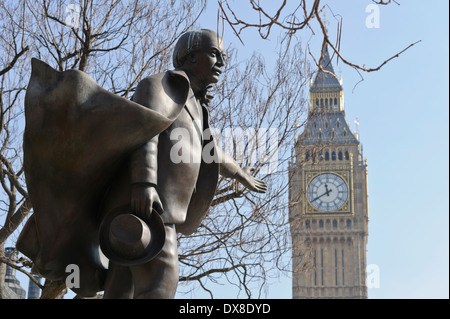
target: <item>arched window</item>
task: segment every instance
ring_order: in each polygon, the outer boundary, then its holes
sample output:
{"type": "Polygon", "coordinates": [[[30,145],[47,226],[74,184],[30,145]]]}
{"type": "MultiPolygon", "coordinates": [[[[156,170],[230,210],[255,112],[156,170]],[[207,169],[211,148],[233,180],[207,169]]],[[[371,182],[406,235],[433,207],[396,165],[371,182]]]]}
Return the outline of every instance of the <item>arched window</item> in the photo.
{"type": "Polygon", "coordinates": [[[334,105],[336,110],[337,108],[337,104],[338,106],[337,99],[336,97],[334,100],[334,105]]]}
{"type": "Polygon", "coordinates": [[[306,222],[305,220],[305,225],[308,230],[310,227],[311,227],[310,222],[308,219],[306,222]]]}
{"type": "Polygon", "coordinates": [[[348,151],[345,151],[345,159],[348,160],[349,160],[349,155],[348,151]]]}
{"type": "Polygon", "coordinates": [[[346,225],[348,229],[350,229],[352,224],[352,222],[349,218],[346,222],[346,225]]]}
{"type": "Polygon", "coordinates": [[[336,123],[336,127],[339,128],[340,127],[340,123],[339,118],[336,123]]]}
{"type": "Polygon", "coordinates": [[[325,160],[329,160],[330,158],[329,153],[327,150],[325,153],[325,160]]]}
{"type": "Polygon", "coordinates": [[[347,132],[345,128],[343,131],[343,135],[344,137],[347,136],[347,132]]]}
{"type": "Polygon", "coordinates": [[[343,154],[340,150],[338,154],[338,159],[341,160],[343,160],[343,154]]]}
{"type": "Polygon", "coordinates": [[[306,151],[305,155],[305,159],[306,161],[309,160],[310,156],[310,155],[309,151],[306,151]]]}
{"type": "Polygon", "coordinates": [[[324,226],[324,224],[323,220],[320,220],[319,223],[319,228],[323,228],[324,226]]]}
{"type": "Polygon", "coordinates": [[[336,154],[333,150],[331,157],[332,157],[332,160],[336,160],[336,154]]]}
{"type": "Polygon", "coordinates": [[[337,220],[333,220],[333,228],[337,228],[338,222],[337,224],[337,220]]]}

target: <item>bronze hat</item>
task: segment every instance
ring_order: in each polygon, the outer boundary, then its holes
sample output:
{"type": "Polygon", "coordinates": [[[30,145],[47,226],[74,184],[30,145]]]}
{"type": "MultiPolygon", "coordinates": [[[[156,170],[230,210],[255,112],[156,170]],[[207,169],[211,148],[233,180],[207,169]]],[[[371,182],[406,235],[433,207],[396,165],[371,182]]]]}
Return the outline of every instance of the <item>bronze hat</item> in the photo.
{"type": "Polygon", "coordinates": [[[159,213],[153,210],[148,221],[145,221],[133,214],[129,206],[122,206],[114,209],[105,216],[101,223],[99,231],[99,240],[101,249],[107,258],[115,263],[128,266],[136,265],[146,263],[155,257],[161,250],[165,241],[165,230],[164,225],[159,213]]]}

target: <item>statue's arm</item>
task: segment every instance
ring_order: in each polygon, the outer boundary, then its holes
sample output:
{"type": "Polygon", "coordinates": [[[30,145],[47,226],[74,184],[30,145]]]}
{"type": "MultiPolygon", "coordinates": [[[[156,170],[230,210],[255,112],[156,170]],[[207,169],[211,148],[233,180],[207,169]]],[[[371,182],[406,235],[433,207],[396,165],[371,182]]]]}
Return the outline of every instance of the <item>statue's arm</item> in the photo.
{"type": "MultiPolygon", "coordinates": [[[[159,134],[151,139],[132,153],[129,158],[131,190],[131,206],[133,211],[139,216],[144,219],[149,217],[153,208],[160,213],[164,211],[156,189],[158,176],[158,148],[159,134]]],[[[154,109],[148,101],[150,92],[148,92],[148,78],[137,86],[136,91],[132,99],[133,101],[151,109],[154,109]]]]}
{"type": "Polygon", "coordinates": [[[252,167],[241,168],[237,162],[227,154],[219,147],[215,146],[218,153],[219,163],[219,171],[221,175],[227,178],[232,178],[238,181],[248,189],[260,193],[265,193],[267,189],[267,185],[265,181],[256,178],[251,174],[256,170],[252,167]]]}
{"type": "Polygon", "coordinates": [[[158,149],[158,144],[159,134],[150,140],[146,143],[137,149],[130,155],[129,162],[131,178],[131,184],[148,184],[153,186],[157,186],[157,169],[158,165],[157,161],[158,149]]]}
{"type": "Polygon", "coordinates": [[[156,189],[157,181],[157,172],[158,136],[156,136],[136,150],[130,155],[129,162],[131,178],[131,207],[137,216],[146,219],[149,217],[153,208],[161,214],[163,211],[163,207],[156,189]]]}
{"type": "Polygon", "coordinates": [[[235,178],[241,168],[237,162],[227,154],[219,147],[216,146],[216,151],[218,152],[219,164],[219,172],[223,177],[228,178],[235,178]]]}

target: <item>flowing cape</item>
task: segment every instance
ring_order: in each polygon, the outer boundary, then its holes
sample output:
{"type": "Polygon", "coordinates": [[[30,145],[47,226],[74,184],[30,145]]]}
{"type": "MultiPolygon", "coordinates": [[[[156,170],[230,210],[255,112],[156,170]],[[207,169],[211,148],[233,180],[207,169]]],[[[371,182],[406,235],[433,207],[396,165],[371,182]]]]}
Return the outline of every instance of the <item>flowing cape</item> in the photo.
{"type": "Polygon", "coordinates": [[[102,88],[86,73],[76,70],[59,72],[40,60],[32,59],[32,71],[25,98],[25,119],[26,123],[23,140],[24,168],[27,187],[34,212],[22,230],[17,243],[17,248],[34,262],[35,270],[43,276],[52,280],[63,280],[75,269],[80,269],[79,295],[90,295],[100,290],[107,261],[100,251],[98,241],[98,231],[101,220],[98,214],[100,204],[110,182],[114,177],[116,171],[121,168],[128,154],[170,126],[185,105],[189,90],[189,80],[183,72],[171,71],[161,74],[159,83],[152,88],[149,104],[162,102],[166,106],[162,114],[134,102],[118,96],[102,88]]]}

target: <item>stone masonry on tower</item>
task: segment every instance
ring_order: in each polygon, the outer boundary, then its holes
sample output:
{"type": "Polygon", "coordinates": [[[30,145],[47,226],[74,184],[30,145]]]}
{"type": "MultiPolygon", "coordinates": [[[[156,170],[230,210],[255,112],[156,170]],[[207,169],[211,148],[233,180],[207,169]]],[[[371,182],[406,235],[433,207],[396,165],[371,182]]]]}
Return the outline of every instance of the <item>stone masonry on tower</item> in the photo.
{"type": "Polygon", "coordinates": [[[366,271],[366,250],[368,230],[368,218],[367,160],[363,157],[361,144],[357,135],[351,131],[345,117],[342,81],[328,73],[335,74],[327,47],[325,47],[322,68],[328,72],[318,71],[310,87],[310,103],[308,117],[304,130],[296,139],[290,171],[291,179],[289,191],[290,209],[289,216],[292,240],[293,298],[367,298],[366,271]]]}

